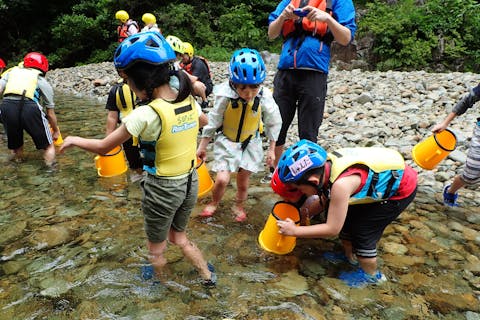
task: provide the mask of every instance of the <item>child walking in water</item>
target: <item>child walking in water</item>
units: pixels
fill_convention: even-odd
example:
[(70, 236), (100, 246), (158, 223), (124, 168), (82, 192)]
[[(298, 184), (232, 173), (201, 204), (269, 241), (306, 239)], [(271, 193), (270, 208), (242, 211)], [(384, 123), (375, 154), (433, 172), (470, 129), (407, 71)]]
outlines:
[(206, 148), (212, 137), (216, 135), (214, 145), (214, 163), (212, 170), (217, 173), (211, 202), (204, 208), (200, 215), (204, 217), (212, 216), (224, 194), (232, 172), (237, 172), (236, 182), (237, 186), (236, 200), (232, 210), (235, 221), (241, 222), (248, 218), (244, 208), (244, 203), (247, 198), (248, 192), (249, 178), (251, 174), (263, 170), (263, 153), (261, 131), (265, 128), (265, 133), (269, 140), (266, 163), (269, 167), (274, 165), (275, 157), (275, 143), (281, 127), (281, 117), (277, 106), (270, 90), (261, 86), (266, 77), (266, 68), (262, 58), (256, 49), (243, 48), (234, 52), (229, 65), (230, 76), (229, 80), (214, 88), (215, 101), (213, 109), (208, 113), (209, 123), (203, 129), (202, 137), (197, 152), (197, 156), (204, 160), (206, 159)]
[[(201, 252), (193, 242), (187, 238), (186, 228), (192, 209), (195, 205), (197, 198), (198, 180), (195, 168), (196, 154), (196, 140), (199, 127), (199, 118), (201, 126), (207, 123), (207, 119), (191, 95), (191, 85), (187, 77), (181, 72), (172, 71), (175, 54), (170, 46), (158, 32), (145, 32), (131, 36), (123, 41), (116, 51), (114, 59), (116, 68), (125, 72), (129, 86), (144, 104), (132, 110), (130, 114), (122, 119), (122, 124), (114, 131), (103, 139), (89, 139), (73, 136), (65, 138), (61, 151), (74, 146), (102, 155), (132, 137), (138, 137), (143, 154), (144, 170), (148, 173), (141, 184), (143, 191), (142, 205), (149, 257), (157, 276), (161, 275), (161, 270), (167, 263), (164, 254), (168, 241), (180, 247), (184, 255), (195, 267), (202, 277), (204, 286), (216, 286), (216, 277), (213, 267), (205, 261)], [(179, 87), (178, 91), (168, 83), (178, 79)]]

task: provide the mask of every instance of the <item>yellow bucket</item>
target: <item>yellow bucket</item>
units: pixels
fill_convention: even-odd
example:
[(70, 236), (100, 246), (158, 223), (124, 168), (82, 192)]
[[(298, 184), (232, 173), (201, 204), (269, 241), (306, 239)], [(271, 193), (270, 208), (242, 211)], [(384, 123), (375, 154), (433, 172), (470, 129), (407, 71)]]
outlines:
[(431, 136), (415, 145), (412, 150), (412, 157), (416, 164), (422, 168), (427, 170), (431, 170), (436, 167), (436, 165), (449, 155), (448, 154), (456, 148), (456, 142), (457, 142), (455, 134), (451, 130), (446, 129), (438, 133), (435, 133)]
[(119, 175), (126, 172), (128, 168), (125, 155), (123, 150), (121, 146), (117, 146), (105, 155), (97, 155), (95, 158), (95, 163), (97, 170), (99, 176), (104, 177), (111, 177)]
[[(60, 130), (59, 126), (58, 128), (60, 133), (58, 138), (55, 140), (54, 141), (54, 145), (57, 146), (61, 146), (63, 144), (63, 140)], [(50, 130), (53, 135), (53, 130), (50, 125)]]
[(206, 195), (210, 192), (214, 185), (214, 182), (210, 175), (205, 163), (202, 159), (198, 158), (197, 157), (197, 162), (198, 164), (196, 168), (198, 173), (198, 198), (204, 197)]
[(290, 253), (295, 248), (296, 242), (296, 237), (290, 236), (284, 236), (278, 233), (279, 229), (277, 225), (277, 220), (284, 220), (288, 218), (292, 219), (298, 225), (300, 222), (300, 214), (299, 209), (292, 204), (282, 201), (278, 201), (274, 206), (270, 215), (269, 216), (263, 229), (258, 236), (258, 242), (263, 249), (269, 252), (281, 255)]

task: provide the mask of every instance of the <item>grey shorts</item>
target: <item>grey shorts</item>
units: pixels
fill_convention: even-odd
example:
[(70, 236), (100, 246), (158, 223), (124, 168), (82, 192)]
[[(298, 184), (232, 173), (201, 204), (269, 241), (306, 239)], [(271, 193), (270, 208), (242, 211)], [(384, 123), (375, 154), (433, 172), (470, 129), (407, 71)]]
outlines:
[(474, 128), (473, 134), (467, 155), (467, 158), (464, 169), (461, 175), (461, 179), (467, 184), (474, 184), (480, 182), (480, 123), (479, 118)]
[(170, 229), (179, 232), (185, 231), (191, 212), (195, 205), (197, 200), (198, 184), (198, 178), (197, 171), (195, 169), (190, 176), (178, 179), (168, 179), (148, 174), (141, 184), (143, 189), (142, 210), (143, 210), (145, 231), (149, 241), (155, 243), (162, 242), (167, 239)]

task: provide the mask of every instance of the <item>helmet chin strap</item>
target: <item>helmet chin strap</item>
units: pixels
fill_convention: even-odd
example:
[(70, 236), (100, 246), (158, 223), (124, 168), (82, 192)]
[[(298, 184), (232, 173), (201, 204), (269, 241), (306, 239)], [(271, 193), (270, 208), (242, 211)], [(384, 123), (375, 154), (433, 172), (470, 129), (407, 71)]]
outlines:
[(312, 182), (308, 181), (316, 190), (318, 195), (325, 195), (329, 200), (330, 196), (330, 190), (328, 186), (329, 182), (330, 171), (331, 167), (330, 166), (330, 162), (327, 161), (324, 166), (320, 177), (319, 178), (319, 183), (318, 185)]

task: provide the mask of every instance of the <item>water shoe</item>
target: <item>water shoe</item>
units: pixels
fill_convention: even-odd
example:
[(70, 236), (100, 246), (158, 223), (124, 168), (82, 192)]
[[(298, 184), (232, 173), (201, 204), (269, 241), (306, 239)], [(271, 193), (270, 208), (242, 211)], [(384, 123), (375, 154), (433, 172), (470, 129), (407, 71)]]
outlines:
[(359, 268), (355, 271), (349, 272), (344, 272), (340, 273), (339, 278), (350, 287), (358, 288), (362, 288), (369, 285), (374, 284), (380, 284), (387, 281), (387, 279), (380, 271), (376, 271), (375, 275), (371, 275), (367, 273), (363, 269)]
[(215, 269), (213, 265), (209, 263), (207, 263), (208, 269), (211, 273), (211, 278), (209, 279), (203, 280), (202, 285), (206, 288), (212, 288), (216, 286), (217, 280), (217, 276), (215, 272)]
[(145, 263), (147, 264), (142, 265), (141, 270), (141, 275), (144, 280), (149, 280), (153, 278), (155, 273), (153, 266), (151, 264)]
[(459, 207), (458, 202), (457, 204), (458, 193), (453, 193), (455, 194), (449, 193), (448, 194), (448, 190), (451, 185), (446, 185), (443, 190), (443, 204), (452, 207)]

